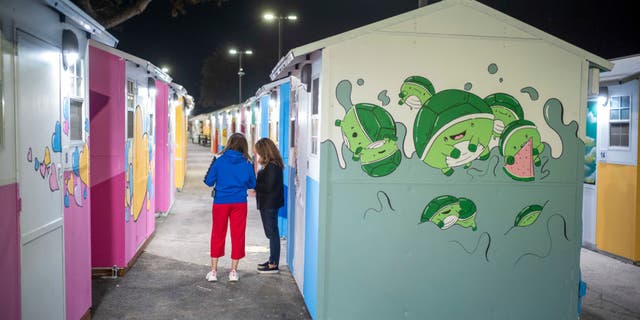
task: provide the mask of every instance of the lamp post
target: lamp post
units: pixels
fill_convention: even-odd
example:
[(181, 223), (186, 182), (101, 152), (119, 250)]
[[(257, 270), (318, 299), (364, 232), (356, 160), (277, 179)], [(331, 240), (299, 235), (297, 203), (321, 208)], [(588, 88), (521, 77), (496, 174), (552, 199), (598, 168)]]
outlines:
[(242, 50), (230, 49), (229, 52), (232, 55), (238, 55), (239, 67), (238, 75), (239, 79), (239, 103), (243, 102), (242, 101), (242, 77), (245, 73), (242, 67), (242, 56), (245, 55), (252, 55), (254, 51), (250, 50)]
[(293, 22), (297, 20), (298, 17), (296, 15), (280, 16), (276, 15), (272, 13), (268, 12), (263, 15), (263, 18), (268, 21), (278, 20), (278, 57), (279, 60), (282, 56), (282, 21), (285, 20)]

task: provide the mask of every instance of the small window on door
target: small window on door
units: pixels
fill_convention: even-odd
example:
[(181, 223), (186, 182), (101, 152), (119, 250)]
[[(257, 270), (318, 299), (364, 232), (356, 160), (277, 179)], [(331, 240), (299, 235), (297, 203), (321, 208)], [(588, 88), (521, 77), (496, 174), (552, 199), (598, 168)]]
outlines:
[(155, 127), (154, 118), (154, 114), (150, 114), (149, 117), (149, 135), (152, 136), (154, 135), (154, 125)]
[[(3, 59), (1, 54), (0, 56), (0, 103), (5, 100), (4, 99), (4, 89), (3, 91), (4, 85), (4, 80), (3, 76), (4, 74), (3, 63)], [(0, 105), (0, 146), (4, 146), (4, 109), (2, 105)], [(2, 40), (2, 28), (0, 28), (0, 53), (4, 52), (2, 48), (3, 41)]]
[(629, 147), (630, 129), (630, 96), (614, 96), (610, 98), (609, 141), (609, 147), (618, 147), (627, 148)]
[(82, 131), (83, 129), (82, 113), (82, 109), (83, 104), (81, 100), (71, 99), (70, 102), (70, 124), (69, 122), (70, 139), (73, 141), (78, 141), (83, 139)]
[(295, 137), (296, 129), (296, 119), (294, 118), (293, 117), (290, 121), (290, 146), (291, 148), (295, 148), (296, 136)]
[(311, 130), (311, 154), (317, 155), (319, 147), (318, 145), (319, 135), (319, 78), (314, 78), (312, 81), (312, 95)]
[(134, 134), (134, 112), (132, 111), (127, 111), (127, 138), (133, 138)]

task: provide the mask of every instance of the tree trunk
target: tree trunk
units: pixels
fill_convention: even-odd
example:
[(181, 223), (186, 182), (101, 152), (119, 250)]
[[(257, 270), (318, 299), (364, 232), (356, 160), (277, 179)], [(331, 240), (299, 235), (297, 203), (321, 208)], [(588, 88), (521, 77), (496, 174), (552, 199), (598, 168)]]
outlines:
[(152, 0), (137, 0), (136, 2), (118, 14), (114, 16), (107, 18), (99, 22), (107, 29), (114, 27), (131, 18), (143, 12), (151, 1)]

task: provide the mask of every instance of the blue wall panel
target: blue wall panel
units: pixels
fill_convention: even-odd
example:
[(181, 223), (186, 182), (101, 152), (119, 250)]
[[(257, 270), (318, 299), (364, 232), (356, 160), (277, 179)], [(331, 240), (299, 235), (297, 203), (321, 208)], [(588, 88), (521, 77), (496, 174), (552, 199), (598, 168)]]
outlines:
[(261, 138), (270, 136), (269, 135), (269, 127), (268, 123), (269, 119), (269, 104), (270, 96), (266, 95), (260, 98), (260, 108), (261, 116), (260, 114), (261, 122), (260, 131), (259, 135)]
[[(287, 82), (280, 85), (279, 90), (280, 103), (279, 126), (278, 144), (284, 163), (288, 165), (289, 157), (289, 144), (290, 146), (289, 138), (290, 138), (289, 134), (290, 128), (289, 129), (290, 99), (290, 82)], [(287, 221), (288, 205), (288, 197), (285, 197), (285, 206), (278, 211), (278, 222), (280, 237), (288, 237), (288, 225)], [(289, 180), (288, 178), (290, 171), (287, 166), (285, 166), (284, 175), (284, 190), (286, 195), (289, 189)]]
[(305, 234), (304, 257), (304, 276), (303, 293), (304, 299), (311, 316), (315, 319), (316, 316), (318, 278), (318, 248), (319, 208), (319, 183), (307, 176), (306, 181), (306, 195), (305, 218)]

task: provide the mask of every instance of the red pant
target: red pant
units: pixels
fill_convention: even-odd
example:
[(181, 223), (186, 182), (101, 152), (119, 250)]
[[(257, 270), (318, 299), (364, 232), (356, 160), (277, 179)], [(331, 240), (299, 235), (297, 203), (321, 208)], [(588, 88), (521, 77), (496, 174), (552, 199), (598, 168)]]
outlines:
[(245, 237), (247, 213), (247, 203), (236, 203), (232, 204), (214, 204), (212, 207), (212, 224), (211, 245), (210, 254), (212, 258), (218, 258), (224, 256), (227, 227), (227, 222), (230, 221), (230, 229), (232, 248), (231, 259), (237, 260), (245, 257)]

